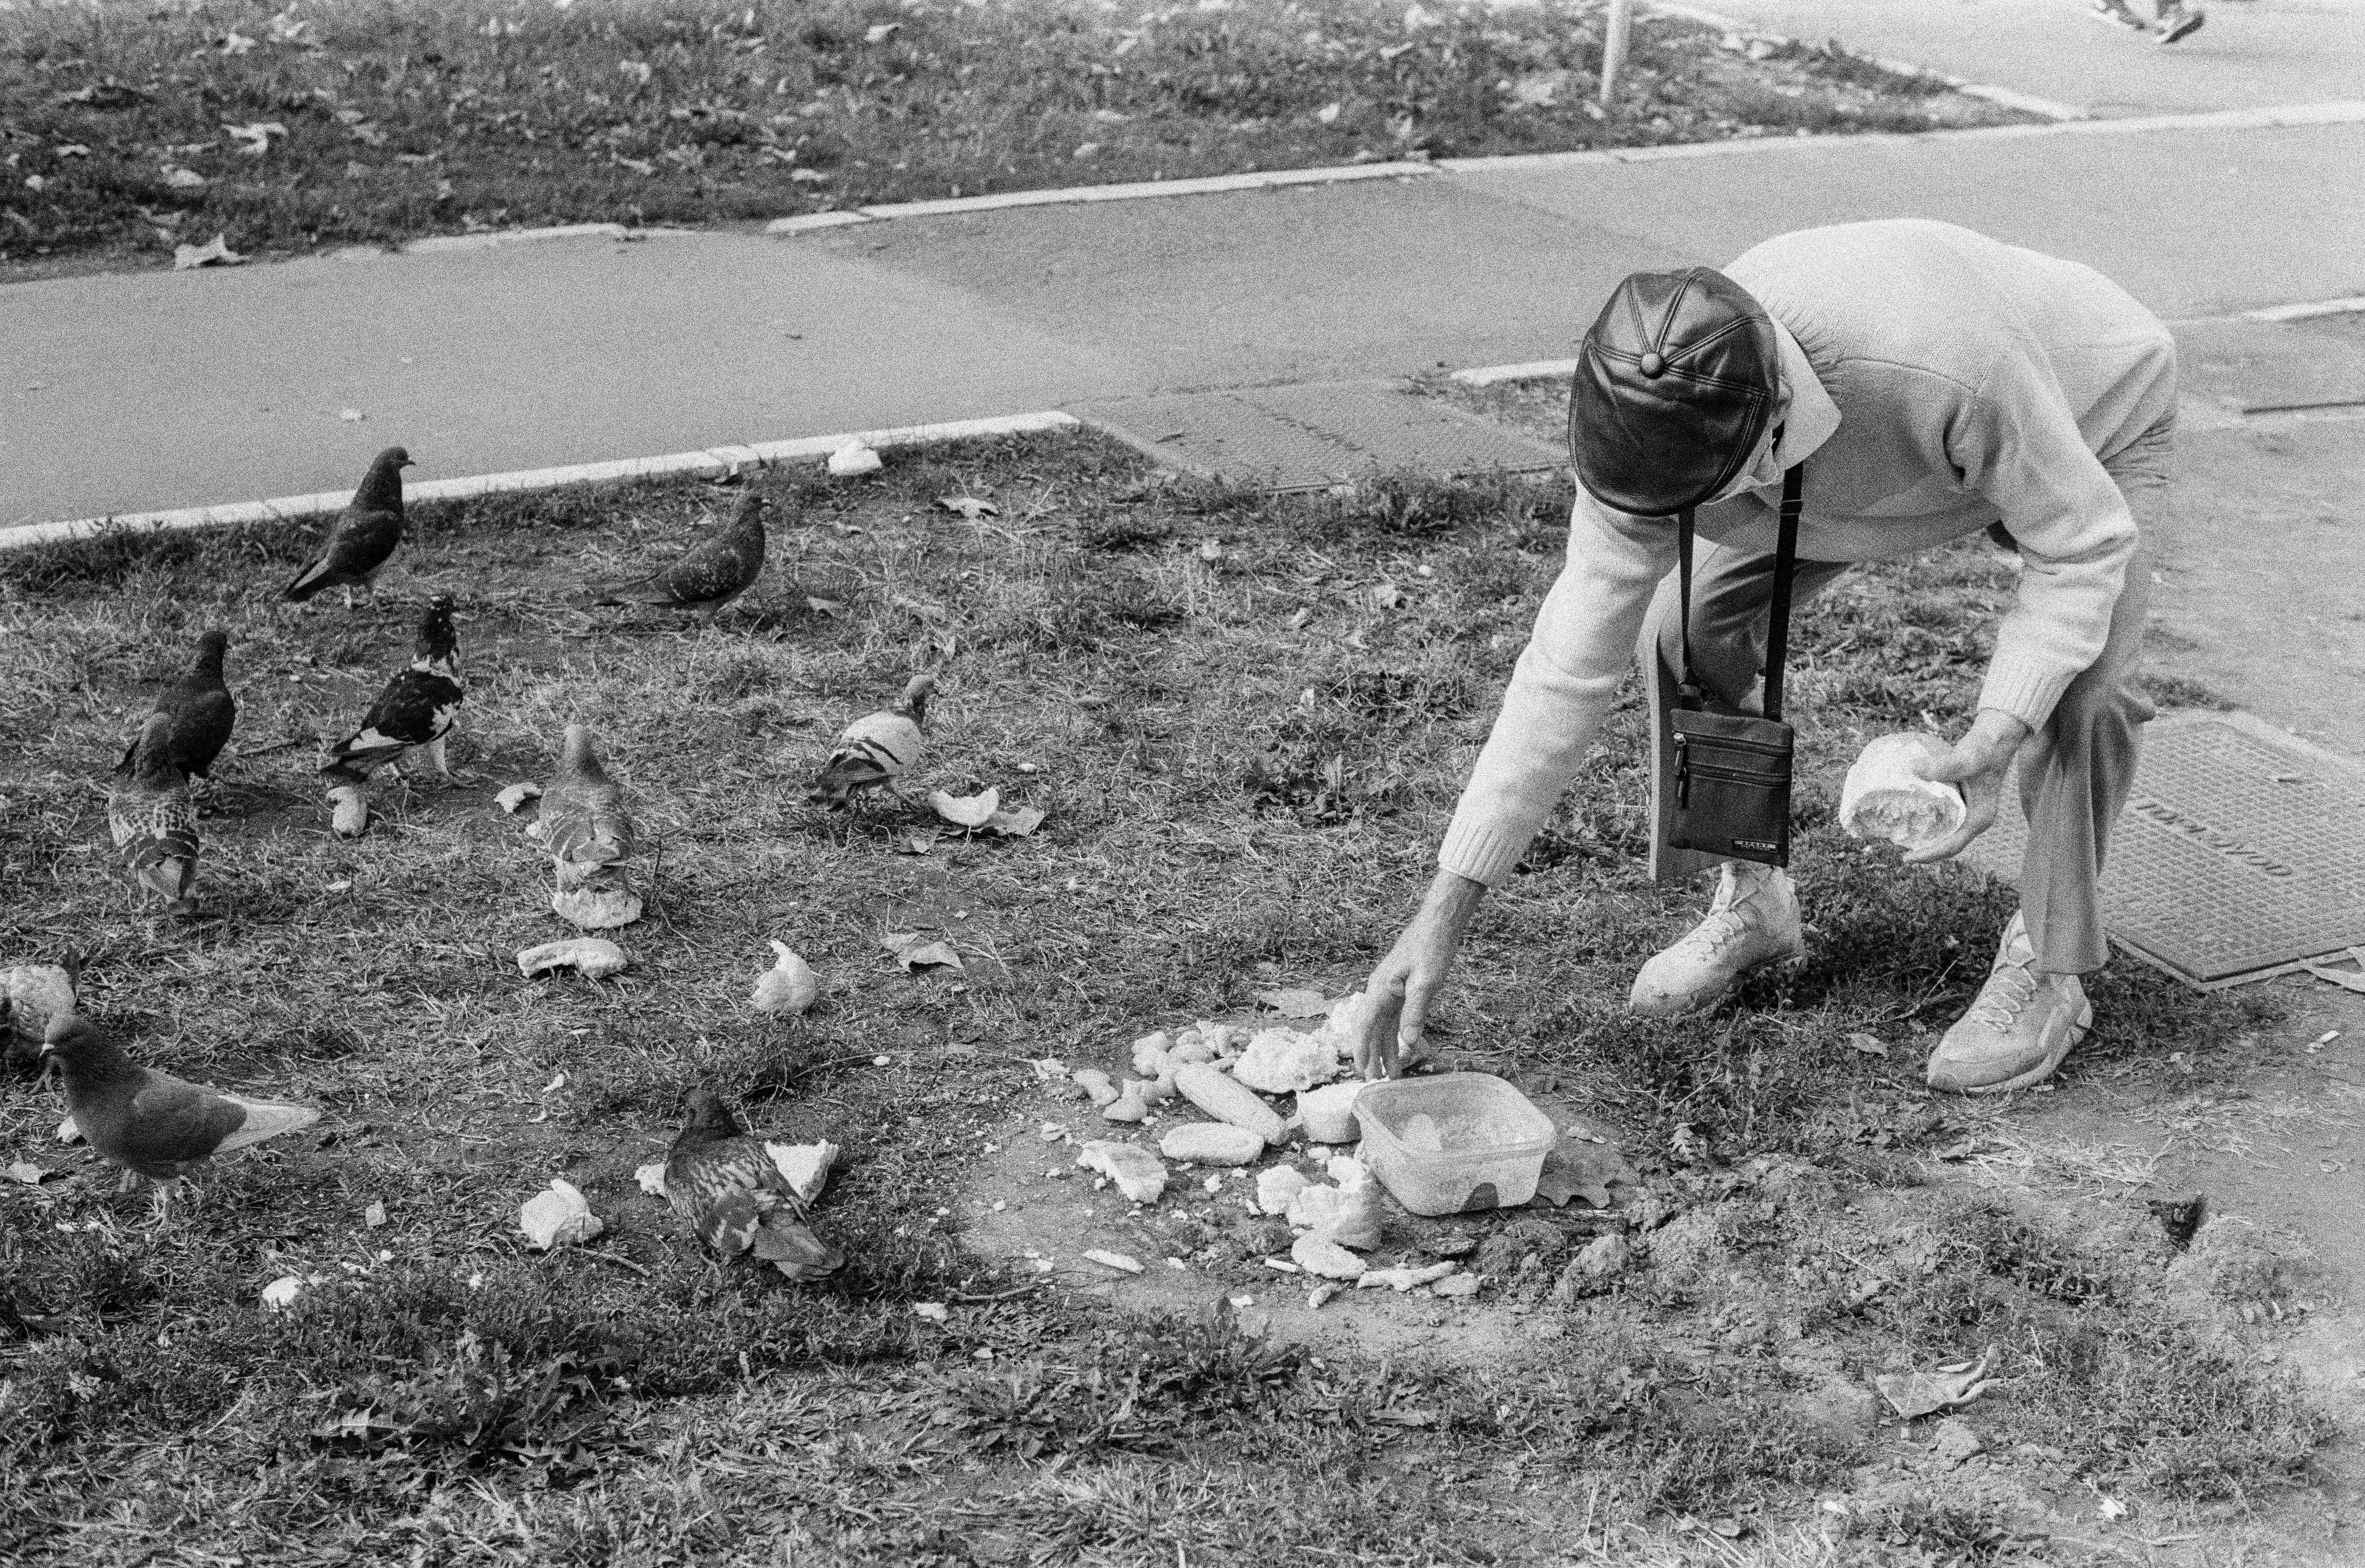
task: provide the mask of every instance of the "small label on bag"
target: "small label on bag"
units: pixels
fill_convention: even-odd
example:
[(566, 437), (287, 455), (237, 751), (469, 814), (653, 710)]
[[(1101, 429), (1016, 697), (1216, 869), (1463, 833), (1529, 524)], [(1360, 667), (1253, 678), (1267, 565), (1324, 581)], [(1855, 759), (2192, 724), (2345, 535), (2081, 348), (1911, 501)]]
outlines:
[(1732, 842), (1737, 847), (1762, 851), (1770, 853), (1777, 851), (1777, 846), (1772, 842), (1754, 839), (1736, 838)]

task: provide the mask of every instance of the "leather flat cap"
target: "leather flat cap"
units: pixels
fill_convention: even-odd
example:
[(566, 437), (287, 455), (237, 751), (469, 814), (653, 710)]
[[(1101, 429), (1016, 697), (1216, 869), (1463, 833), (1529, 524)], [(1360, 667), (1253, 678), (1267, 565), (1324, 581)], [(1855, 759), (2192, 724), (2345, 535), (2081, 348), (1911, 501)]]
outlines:
[(1739, 475), (1755, 450), (1778, 403), (1778, 345), (1772, 320), (1753, 296), (1715, 270), (1692, 267), (1682, 271), (1631, 274), (1619, 286), (1585, 338), (1571, 390), (1568, 435), (1579, 479), (1595, 498), (1623, 512), (1669, 516), (1705, 503)]

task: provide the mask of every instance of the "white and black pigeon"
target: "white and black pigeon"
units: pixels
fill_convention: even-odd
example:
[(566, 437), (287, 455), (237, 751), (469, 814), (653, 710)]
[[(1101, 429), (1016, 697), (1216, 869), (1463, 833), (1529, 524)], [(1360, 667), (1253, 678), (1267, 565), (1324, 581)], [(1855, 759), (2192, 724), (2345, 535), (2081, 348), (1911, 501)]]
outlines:
[[(166, 751), (173, 765), (185, 774), (210, 778), (210, 767), (234, 732), (237, 704), (224, 679), (223, 666), (228, 638), (226, 632), (217, 629), (202, 633), (190, 671), (158, 695), (152, 711), (171, 721)], [(136, 736), (115, 768), (118, 777), (129, 777), (135, 765), (140, 741)]]
[(414, 655), (408, 666), (393, 675), (367, 711), (359, 728), (331, 747), (320, 773), (332, 789), (358, 790), (379, 767), (391, 763), (402, 769), (412, 751), (421, 752), (445, 780), (453, 778), (444, 747), (465, 696), (458, 667), (453, 597), (440, 593), (432, 599), (420, 620)]
[(196, 813), (186, 776), (174, 765), (172, 753), (174, 721), (170, 713), (151, 711), (133, 749), (132, 766), (108, 791), (107, 813), (111, 837), (134, 884), (163, 899), (168, 913), (184, 914), (195, 907), (193, 893), (200, 851)]
[(567, 724), (558, 766), (539, 801), (534, 834), (554, 861), (557, 889), (562, 892), (580, 889), (611, 868), (620, 868), (634, 850), (635, 828), (622, 789), (606, 771), (596, 752), (594, 734), (584, 724)]
[(599, 590), (590, 602), (599, 605), (634, 603), (694, 611), (710, 625), (720, 610), (744, 593), (759, 577), (766, 559), (767, 533), (764, 513), (771, 504), (752, 487), (741, 493), (729, 517), (676, 560), (646, 577)]
[(809, 1226), (807, 1207), (768, 1153), (712, 1090), (701, 1086), (692, 1090), (687, 1099), (688, 1122), (668, 1151), (663, 1172), (665, 1194), (671, 1207), (706, 1245), (725, 1258), (748, 1257), (771, 1265), (790, 1281), (804, 1282), (824, 1279), (844, 1266), (845, 1253), (823, 1240)]
[(354, 496), (338, 517), (319, 554), (301, 570), (284, 590), (285, 599), (303, 602), (328, 587), (342, 588), (346, 608), (352, 609), (354, 586), (365, 587), (375, 599), (375, 579), (400, 544), (405, 521), (401, 469), (414, 465), (403, 447), (384, 449), (373, 462)]
[(137, 1066), (114, 1041), (71, 1012), (50, 1020), (41, 1053), (57, 1060), (62, 1072), (66, 1103), (73, 1126), (99, 1154), (123, 1170), (127, 1190), (142, 1177), (160, 1184), (154, 1198), (154, 1215), (161, 1219), (173, 1189), (183, 1177), (215, 1156), (312, 1125), (321, 1113), (294, 1104), (250, 1100)]
[(843, 730), (808, 795), (808, 800), (834, 810), (846, 808), (859, 793), (892, 785), (893, 780), (919, 761), (926, 751), (924, 726), (926, 704), (936, 686), (933, 677), (924, 674), (911, 679), (897, 705), (864, 715)]

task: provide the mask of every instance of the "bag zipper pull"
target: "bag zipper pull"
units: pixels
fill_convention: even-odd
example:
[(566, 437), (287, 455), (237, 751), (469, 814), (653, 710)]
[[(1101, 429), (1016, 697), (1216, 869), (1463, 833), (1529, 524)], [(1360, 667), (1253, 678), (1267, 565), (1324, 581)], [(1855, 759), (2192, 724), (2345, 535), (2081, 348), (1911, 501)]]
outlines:
[(1687, 806), (1689, 776), (1687, 751), (1687, 736), (1678, 731), (1672, 736), (1676, 761), (1675, 770), (1676, 803), (1679, 806)]

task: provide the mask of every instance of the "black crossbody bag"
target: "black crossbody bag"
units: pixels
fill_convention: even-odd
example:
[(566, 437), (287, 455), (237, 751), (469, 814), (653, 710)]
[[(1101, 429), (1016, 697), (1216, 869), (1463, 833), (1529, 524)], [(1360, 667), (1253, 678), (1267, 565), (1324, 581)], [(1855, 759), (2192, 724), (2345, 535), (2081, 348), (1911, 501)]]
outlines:
[(1693, 567), (1694, 514), (1688, 508), (1679, 514), (1679, 560), (1683, 664), (1677, 704), (1666, 711), (1672, 732), (1674, 804), (1668, 836), (1669, 846), (1776, 866), (1788, 865), (1794, 731), (1781, 719), (1783, 678), (1799, 520), (1802, 510), (1802, 467), (1793, 465), (1785, 474), (1780, 507), (1777, 562), (1765, 662), (1763, 718), (1706, 711), (1702, 693), (1692, 682), (1688, 631)]

